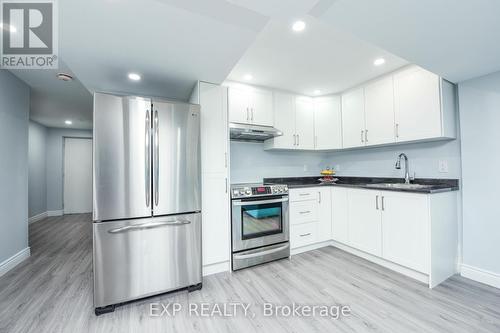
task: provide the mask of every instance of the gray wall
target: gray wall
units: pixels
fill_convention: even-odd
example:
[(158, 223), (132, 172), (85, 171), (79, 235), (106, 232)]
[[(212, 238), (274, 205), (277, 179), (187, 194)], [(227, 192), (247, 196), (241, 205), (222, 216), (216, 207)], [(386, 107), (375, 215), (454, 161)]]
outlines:
[(29, 218), (47, 211), (47, 194), (46, 171), (46, 165), (47, 161), (46, 156), (46, 148), (48, 131), (46, 127), (30, 120), (29, 127), (29, 173), (28, 182), (29, 204)]
[(498, 274), (500, 274), (500, 179), (498, 175), (500, 168), (500, 71), (493, 74), (464, 82), (459, 84), (459, 94), (462, 146), (463, 200), (463, 264), (471, 266)]
[[(232, 141), (230, 145), (231, 153), (231, 183), (254, 182), (261, 182), (263, 177), (282, 177), (311, 176), (319, 174), (325, 154), (321, 152), (276, 151), (263, 151), (263, 144), (257, 143), (244, 143)], [(307, 171), (304, 171), (305, 164)]]
[(79, 137), (92, 138), (92, 131), (84, 130), (49, 128), (47, 138), (47, 175), (46, 179), (47, 185), (47, 211), (57, 211), (63, 209), (63, 137)]
[(0, 263), (28, 247), (28, 135), (30, 92), (29, 87), (9, 72), (5, 70), (0, 70)]

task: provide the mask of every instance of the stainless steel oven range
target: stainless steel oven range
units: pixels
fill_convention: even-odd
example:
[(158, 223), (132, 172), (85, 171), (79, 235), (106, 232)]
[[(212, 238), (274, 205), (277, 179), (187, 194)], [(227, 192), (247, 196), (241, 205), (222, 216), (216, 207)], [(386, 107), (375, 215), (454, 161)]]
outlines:
[(289, 218), (288, 187), (283, 185), (242, 184), (231, 185), (232, 252), (232, 269), (236, 270), (279, 259), (290, 257), (289, 234)]

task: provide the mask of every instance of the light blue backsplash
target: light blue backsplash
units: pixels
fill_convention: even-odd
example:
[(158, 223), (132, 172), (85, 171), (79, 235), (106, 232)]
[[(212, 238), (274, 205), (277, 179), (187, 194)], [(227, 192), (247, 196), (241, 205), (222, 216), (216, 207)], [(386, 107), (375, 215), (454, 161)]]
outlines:
[(500, 179), (498, 175), (500, 168), (500, 71), (493, 74), (464, 82), (459, 84), (460, 115), (462, 127), (462, 153), (463, 189), (463, 264), (500, 275), (500, 204)]
[(0, 70), (0, 264), (28, 247), (28, 138), (30, 94), (29, 87), (7, 70)]
[(47, 211), (47, 194), (46, 171), (46, 153), (47, 139), (48, 129), (44, 126), (30, 120), (29, 127), (29, 175), (28, 179), (29, 207), (29, 218)]

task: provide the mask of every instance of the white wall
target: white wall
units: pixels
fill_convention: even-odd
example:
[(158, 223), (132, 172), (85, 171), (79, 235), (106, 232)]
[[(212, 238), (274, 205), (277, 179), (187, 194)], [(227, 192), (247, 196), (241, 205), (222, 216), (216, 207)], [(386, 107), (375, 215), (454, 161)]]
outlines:
[[(493, 74), (459, 83), (459, 97), (462, 145), (463, 202), (463, 264), (472, 268), (471, 274), (477, 274), (476, 278), (488, 278), (495, 279), (493, 275), (496, 274), (497, 287), (500, 287), (500, 179), (498, 175), (500, 167), (500, 71)], [(486, 272), (474, 272), (475, 268)]]
[(0, 264), (24, 250), (28, 250), (28, 136), (30, 91), (28, 86), (6, 70), (0, 70)]
[(77, 137), (92, 138), (92, 131), (84, 130), (65, 129), (55, 128), (49, 128), (47, 139), (47, 168), (46, 172), (47, 192), (47, 211), (61, 211), (63, 208), (63, 147), (64, 137)]
[(30, 121), (29, 126), (29, 174), (28, 178), (29, 208), (29, 218), (47, 211), (47, 194), (46, 171), (46, 164), (47, 162), (46, 155), (47, 133), (48, 131), (46, 127), (36, 122)]

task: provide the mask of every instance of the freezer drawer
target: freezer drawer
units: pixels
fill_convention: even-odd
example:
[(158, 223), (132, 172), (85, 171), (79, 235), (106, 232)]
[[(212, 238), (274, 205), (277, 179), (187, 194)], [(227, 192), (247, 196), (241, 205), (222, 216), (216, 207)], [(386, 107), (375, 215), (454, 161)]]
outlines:
[(201, 238), (201, 213), (161, 217), (119, 221), (93, 223), (94, 255), (94, 304), (96, 308), (123, 302), (202, 283)]

